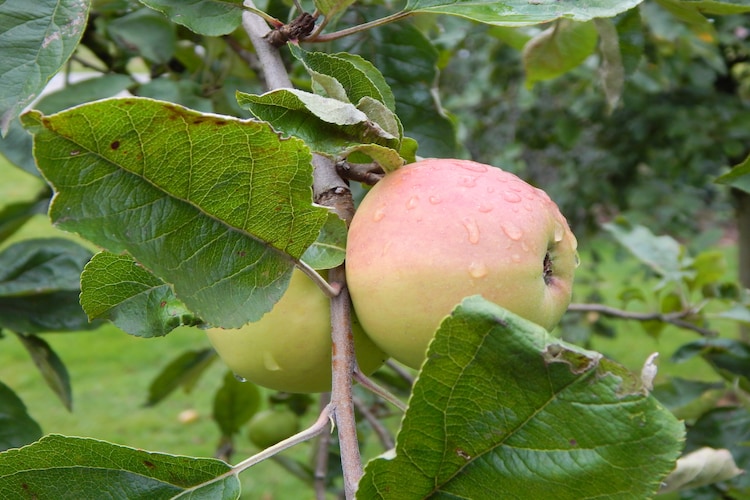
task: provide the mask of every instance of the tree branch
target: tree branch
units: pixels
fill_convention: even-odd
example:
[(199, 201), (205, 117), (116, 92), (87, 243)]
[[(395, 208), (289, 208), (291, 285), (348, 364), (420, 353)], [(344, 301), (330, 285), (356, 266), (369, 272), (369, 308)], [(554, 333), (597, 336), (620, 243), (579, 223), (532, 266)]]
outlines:
[(698, 326), (684, 319), (695, 312), (691, 310), (687, 310), (665, 314), (656, 312), (652, 313), (642, 313), (626, 311), (601, 304), (589, 304), (575, 303), (568, 306), (568, 311), (575, 312), (595, 312), (606, 316), (638, 321), (658, 321), (696, 332), (705, 337), (716, 337), (719, 335), (716, 331)]
[[(341, 265), (329, 271), (329, 279), (332, 289), (340, 289), (340, 293), (332, 297), (330, 303), (332, 331), (332, 384), (331, 401), (316, 423), (316, 434), (326, 427), (322, 420), (330, 411), (338, 431), (341, 455), (345, 494), (347, 499), (353, 499), (363, 470), (358, 442), (353, 401), (352, 378), (356, 365), (354, 350), (353, 334), (351, 330), (351, 302), (346, 286), (345, 268)], [(350, 191), (345, 181), (338, 177), (333, 161), (320, 155), (313, 155), (314, 174), (313, 193), (315, 202), (332, 208), (347, 224), (354, 215), (354, 206)], [(254, 46), (264, 72), (268, 89), (292, 88), (288, 74), (278, 51), (264, 36), (271, 30), (258, 15), (248, 11), (243, 13), (243, 26)], [(244, 4), (249, 8), (255, 8), (251, 0), (245, 0)]]
[[(250, 11), (244, 11), (242, 17), (242, 24), (254, 47), (264, 74), (265, 80), (268, 90), (283, 88), (291, 88), (292, 84), (282, 60), (279, 51), (268, 42), (265, 37), (271, 30), (262, 18), (256, 14)], [(252, 10), (256, 8), (252, 0), (245, 0), (244, 5)]]

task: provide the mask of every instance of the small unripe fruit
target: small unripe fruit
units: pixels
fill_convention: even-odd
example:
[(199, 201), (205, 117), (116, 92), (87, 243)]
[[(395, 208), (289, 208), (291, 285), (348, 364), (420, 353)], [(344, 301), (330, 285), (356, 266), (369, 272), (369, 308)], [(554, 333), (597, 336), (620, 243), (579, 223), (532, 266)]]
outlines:
[[(331, 335), (330, 300), (303, 272), (294, 269), (289, 287), (281, 299), (258, 321), (247, 324), (239, 329), (227, 329), (213, 328), (206, 331), (208, 338), (222, 359), (236, 375), (261, 386), (280, 391), (296, 393), (325, 392), (331, 390)], [(388, 357), (365, 335), (355, 317), (352, 317), (354, 342), (359, 368), (364, 374), (372, 374)]]
[(257, 447), (264, 449), (274, 445), (281, 441), (290, 437), (299, 431), (299, 418), (295, 413), (288, 409), (268, 409), (255, 414), (251, 419), (248, 425), (248, 438)]
[(365, 331), (387, 354), (409, 366), (418, 368), (424, 359), (427, 347), (441, 321), (464, 297), (479, 294), (511, 311), (548, 329), (552, 329), (560, 320), (571, 299), (574, 270), (577, 266), (576, 240), (556, 205), (545, 192), (530, 185), (514, 175), (491, 166), (464, 160), (429, 159), (408, 165), (388, 174), (366, 194), (352, 221), (348, 237), (346, 258), (347, 280), (354, 307)]

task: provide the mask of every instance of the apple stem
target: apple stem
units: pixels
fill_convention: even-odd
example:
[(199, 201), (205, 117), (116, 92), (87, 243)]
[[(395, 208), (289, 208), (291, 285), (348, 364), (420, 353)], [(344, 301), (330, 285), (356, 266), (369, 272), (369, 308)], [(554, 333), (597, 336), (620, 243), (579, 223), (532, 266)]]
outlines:
[(405, 412), (407, 408), (406, 404), (393, 394), (383, 387), (381, 386), (365, 375), (357, 367), (353, 374), (355, 380), (366, 389), (382, 398), (384, 400), (389, 402), (403, 412)]
[(328, 298), (336, 297), (340, 292), (341, 288), (339, 284), (335, 283), (330, 283), (323, 278), (319, 273), (305, 262), (300, 260), (296, 262), (296, 266), (312, 280), (325, 294)]

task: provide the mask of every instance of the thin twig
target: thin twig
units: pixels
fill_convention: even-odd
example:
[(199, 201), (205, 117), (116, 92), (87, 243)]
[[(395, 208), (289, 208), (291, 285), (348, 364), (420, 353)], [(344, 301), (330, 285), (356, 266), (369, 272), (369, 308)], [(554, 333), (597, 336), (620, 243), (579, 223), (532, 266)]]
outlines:
[(331, 419), (335, 409), (329, 404), (321, 412), (318, 418), (310, 427), (270, 447), (265, 449), (235, 465), (232, 469), (232, 473), (237, 474), (279, 453), (296, 445), (309, 440), (319, 435), (328, 428)]
[(413, 386), (416, 378), (397, 362), (391, 359), (388, 359), (385, 364), (399, 376), (411, 386)]
[(389, 391), (375, 382), (370, 378), (363, 374), (358, 367), (355, 370), (353, 375), (355, 380), (362, 386), (386, 401), (391, 403), (404, 413), (407, 409), (407, 405)]
[[(327, 479), (328, 471), (328, 463), (330, 454), (329, 449), (332, 435), (331, 432), (325, 432), (320, 434), (318, 439), (316, 453), (314, 476), (314, 487), (316, 500), (325, 500), (326, 496)], [(320, 396), (321, 411), (330, 404), (331, 397), (329, 393), (325, 393)]]
[(574, 312), (595, 312), (606, 316), (638, 321), (658, 321), (696, 332), (705, 337), (715, 337), (719, 335), (716, 331), (698, 326), (683, 319), (695, 313), (691, 310), (687, 310), (665, 314), (656, 312), (652, 313), (642, 313), (627, 311), (600, 304), (587, 304), (575, 303), (569, 305), (568, 310)]
[(381, 26), (385, 25), (389, 23), (399, 21), (414, 14), (410, 11), (401, 11), (391, 15), (365, 23), (330, 33), (324, 34), (314, 34), (306, 39), (305, 42), (327, 42), (335, 40)]
[(369, 409), (366, 404), (358, 398), (354, 397), (354, 405), (364, 418), (371, 426), (378, 437), (384, 449), (389, 450), (395, 446), (394, 440), (391, 434), (388, 430)]

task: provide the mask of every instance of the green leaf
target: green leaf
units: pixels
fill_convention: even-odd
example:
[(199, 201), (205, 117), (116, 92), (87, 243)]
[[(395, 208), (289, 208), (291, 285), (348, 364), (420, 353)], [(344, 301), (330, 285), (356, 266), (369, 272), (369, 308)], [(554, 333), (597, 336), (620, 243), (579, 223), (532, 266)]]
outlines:
[(577, 21), (586, 21), (600, 17), (611, 17), (637, 6), (643, 0), (594, 0), (583, 3), (578, 0), (463, 0), (408, 0), (405, 8), (407, 12), (456, 15), (484, 23), (502, 26), (517, 26), (532, 25), (549, 22), (561, 18), (565, 18)]
[(750, 390), (750, 345), (738, 340), (723, 338), (713, 338), (711, 339), (702, 339), (685, 344), (676, 350), (672, 357), (675, 362), (681, 362), (699, 355), (705, 360), (726, 380), (732, 383), (738, 383), (746, 391)]
[[(455, 127), (437, 99), (436, 84), (440, 75), (437, 67), (439, 52), (418, 28), (408, 23), (391, 23), (370, 31), (364, 36), (353, 39), (354, 45), (345, 47), (347, 51), (356, 51), (372, 62), (382, 73), (393, 89), (397, 114), (404, 127), (404, 134), (414, 138), (419, 144), (419, 153), (425, 157), (456, 157), (458, 150)], [(410, 161), (405, 153), (404, 158)]]
[(6, 385), (0, 382), (0, 452), (4, 451), (10, 448), (17, 448), (30, 443), (38, 439), (42, 436), (42, 430), (38, 423), (27, 413), (27, 410), (21, 399)]
[(68, 372), (63, 362), (47, 342), (40, 337), (35, 335), (31, 335), (17, 334), (18, 338), (29, 353), (32, 359), (42, 375), (46, 383), (69, 411), (72, 411), (72, 389)]
[(444, 320), (429, 348), (428, 355), (417, 380), (397, 440), (394, 456), (369, 461), (359, 487), (358, 498), (391, 498), (396, 490), (402, 498), (547, 498), (580, 500), (606, 497), (612, 499), (648, 498), (656, 492), (663, 477), (672, 469), (682, 447), (683, 425), (655, 400), (642, 385), (638, 377), (596, 353), (554, 339), (546, 331), (477, 296), (465, 300)]
[(694, 420), (707, 411), (715, 407), (719, 399), (725, 395), (725, 388), (723, 382), (704, 382), (673, 377), (666, 382), (656, 386), (652, 392), (655, 397), (678, 418)]
[(331, 77), (341, 84), (346, 93), (349, 103), (358, 104), (362, 98), (367, 97), (373, 98), (385, 104), (391, 111), (395, 111), (395, 100), (392, 90), (379, 70), (371, 63), (360, 56), (343, 52), (339, 53), (308, 52), (296, 45), (289, 44), (292, 55), (303, 63), (315, 83), (317, 74)]
[(281, 139), (266, 123), (216, 115), (207, 115), (173, 104), (141, 98), (101, 100), (46, 117), (34, 112), (23, 117), (35, 136), (35, 152), (40, 169), (57, 193), (49, 212), (52, 220), (59, 228), (78, 233), (114, 254), (126, 252), (155, 275), (173, 285), (177, 298), (205, 321), (216, 326), (237, 327), (260, 318), (280, 298), (288, 284), (294, 262), (315, 241), (330, 211), (312, 204), (312, 178), (311, 153), (299, 139)]
[(127, 89), (136, 83), (130, 76), (119, 74), (106, 74), (99, 77), (91, 78), (75, 83), (67, 85), (59, 90), (45, 95), (34, 107), (44, 113), (51, 114), (87, 102), (111, 97)]
[(37, 199), (33, 200), (9, 204), (0, 209), (0, 242), (6, 240), (35, 215), (40, 214), (46, 214), (49, 202), (49, 195), (46, 190), (39, 193)]
[(579, 65), (595, 52), (597, 40), (597, 29), (593, 22), (578, 22), (562, 19), (533, 38), (525, 45), (523, 52), (523, 63), (526, 74), (526, 87), (532, 87), (536, 82), (551, 79), (561, 75)]
[(346, 223), (334, 213), (331, 213), (321, 231), (317, 241), (309, 247), (300, 259), (316, 270), (330, 269), (342, 264), (345, 258), (346, 242), (348, 233)]
[(337, 158), (345, 154), (348, 148), (363, 144), (374, 143), (391, 148), (398, 148), (400, 139), (385, 130), (352, 104), (295, 89), (278, 89), (262, 95), (254, 95), (238, 92), (237, 96), (240, 106), (250, 111), (260, 119), (270, 122), (274, 127), (287, 135), (302, 138), (314, 151)]
[(740, 189), (750, 194), (750, 155), (742, 162), (735, 166), (727, 173), (717, 178), (715, 181), (717, 183), (731, 186), (737, 189)]
[(728, 15), (733, 14), (738, 14), (750, 12), (750, 5), (747, 4), (746, 0), (682, 0), (683, 3), (693, 6), (706, 14)]
[(154, 406), (163, 400), (179, 387), (183, 387), (188, 393), (197, 380), (213, 362), (216, 358), (216, 353), (212, 348), (186, 351), (169, 363), (157, 376), (151, 383), (147, 400), (144, 406)]
[(703, 447), (678, 459), (676, 469), (667, 476), (659, 493), (663, 494), (671, 492), (695, 488), (728, 480), (745, 472), (738, 468), (729, 450), (725, 449), (715, 449)]
[(62, 67), (72, 54), (79, 42), (87, 23), (89, 2), (77, 0), (40, 0), (32, 2), (24, 0), (6, 0), (0, 4), (0, 51), (3, 55), (0, 59), (0, 79), (3, 83), (0, 87), (0, 132), (5, 136), (12, 121), (23, 111), (44, 88), (48, 82)]
[(333, 18), (338, 13), (343, 11), (357, 0), (315, 0), (314, 5), (320, 11), (322, 15), (329, 19)]
[(175, 25), (171, 23), (162, 15), (147, 8), (141, 8), (125, 15), (114, 19), (108, 24), (107, 31), (109, 35), (120, 47), (124, 52), (135, 54), (153, 63), (167, 63), (175, 53), (177, 41)]
[(19, 333), (33, 333), (49, 331), (64, 331), (90, 329), (97, 325), (91, 324), (78, 303), (80, 273), (92, 254), (89, 250), (70, 240), (59, 238), (42, 238), (23, 240), (4, 249), (0, 254), (0, 328), (6, 328)]
[(638, 225), (633, 226), (623, 219), (603, 225), (604, 229), (614, 236), (617, 241), (626, 248), (637, 258), (666, 280), (678, 282), (686, 278), (692, 278), (692, 272), (683, 270), (682, 264), (683, 248), (674, 238), (664, 235), (656, 237), (646, 227)]
[(152, 274), (127, 255), (117, 255), (106, 252), (100, 252), (94, 256), (85, 267), (81, 276), (81, 306), (90, 319), (107, 319), (129, 334), (141, 337), (154, 337), (166, 335), (175, 328), (185, 325), (194, 326), (202, 323), (181, 301), (177, 299), (171, 286)]
[(147, 498), (151, 500), (170, 499), (182, 494), (195, 498), (209, 498), (219, 500), (238, 499), (240, 494), (240, 484), (236, 474), (230, 474), (231, 466), (219, 460), (170, 455), (126, 447), (93, 439), (50, 435), (26, 447), (6, 451), (0, 455), (0, 498)]
[(185, 26), (196, 33), (208, 36), (219, 36), (228, 34), (235, 30), (241, 23), (243, 8), (242, 9), (243, 0), (140, 0), (143, 4), (164, 14), (174, 22)]
[(599, 69), (600, 81), (607, 99), (608, 107), (610, 112), (616, 108), (620, 101), (624, 88), (625, 76), (625, 72), (619, 40), (619, 36), (616, 25), (610, 19), (595, 19), (594, 22), (599, 39), (599, 53), (601, 60)]
[[(686, 441), (686, 451), (690, 452), (705, 447), (717, 449), (729, 449), (736, 463), (745, 468), (750, 464), (750, 447), (746, 445), (750, 440), (750, 414), (747, 409), (740, 407), (719, 407), (705, 414), (692, 425)], [(750, 490), (750, 477), (747, 473), (735, 477), (729, 481), (727, 485), (742, 490), (736, 498), (746, 498)]]
[(239, 381), (232, 372), (226, 372), (223, 383), (215, 395), (213, 406), (213, 416), (223, 435), (229, 437), (239, 432), (241, 428), (260, 409), (261, 395), (258, 387), (251, 383)]

